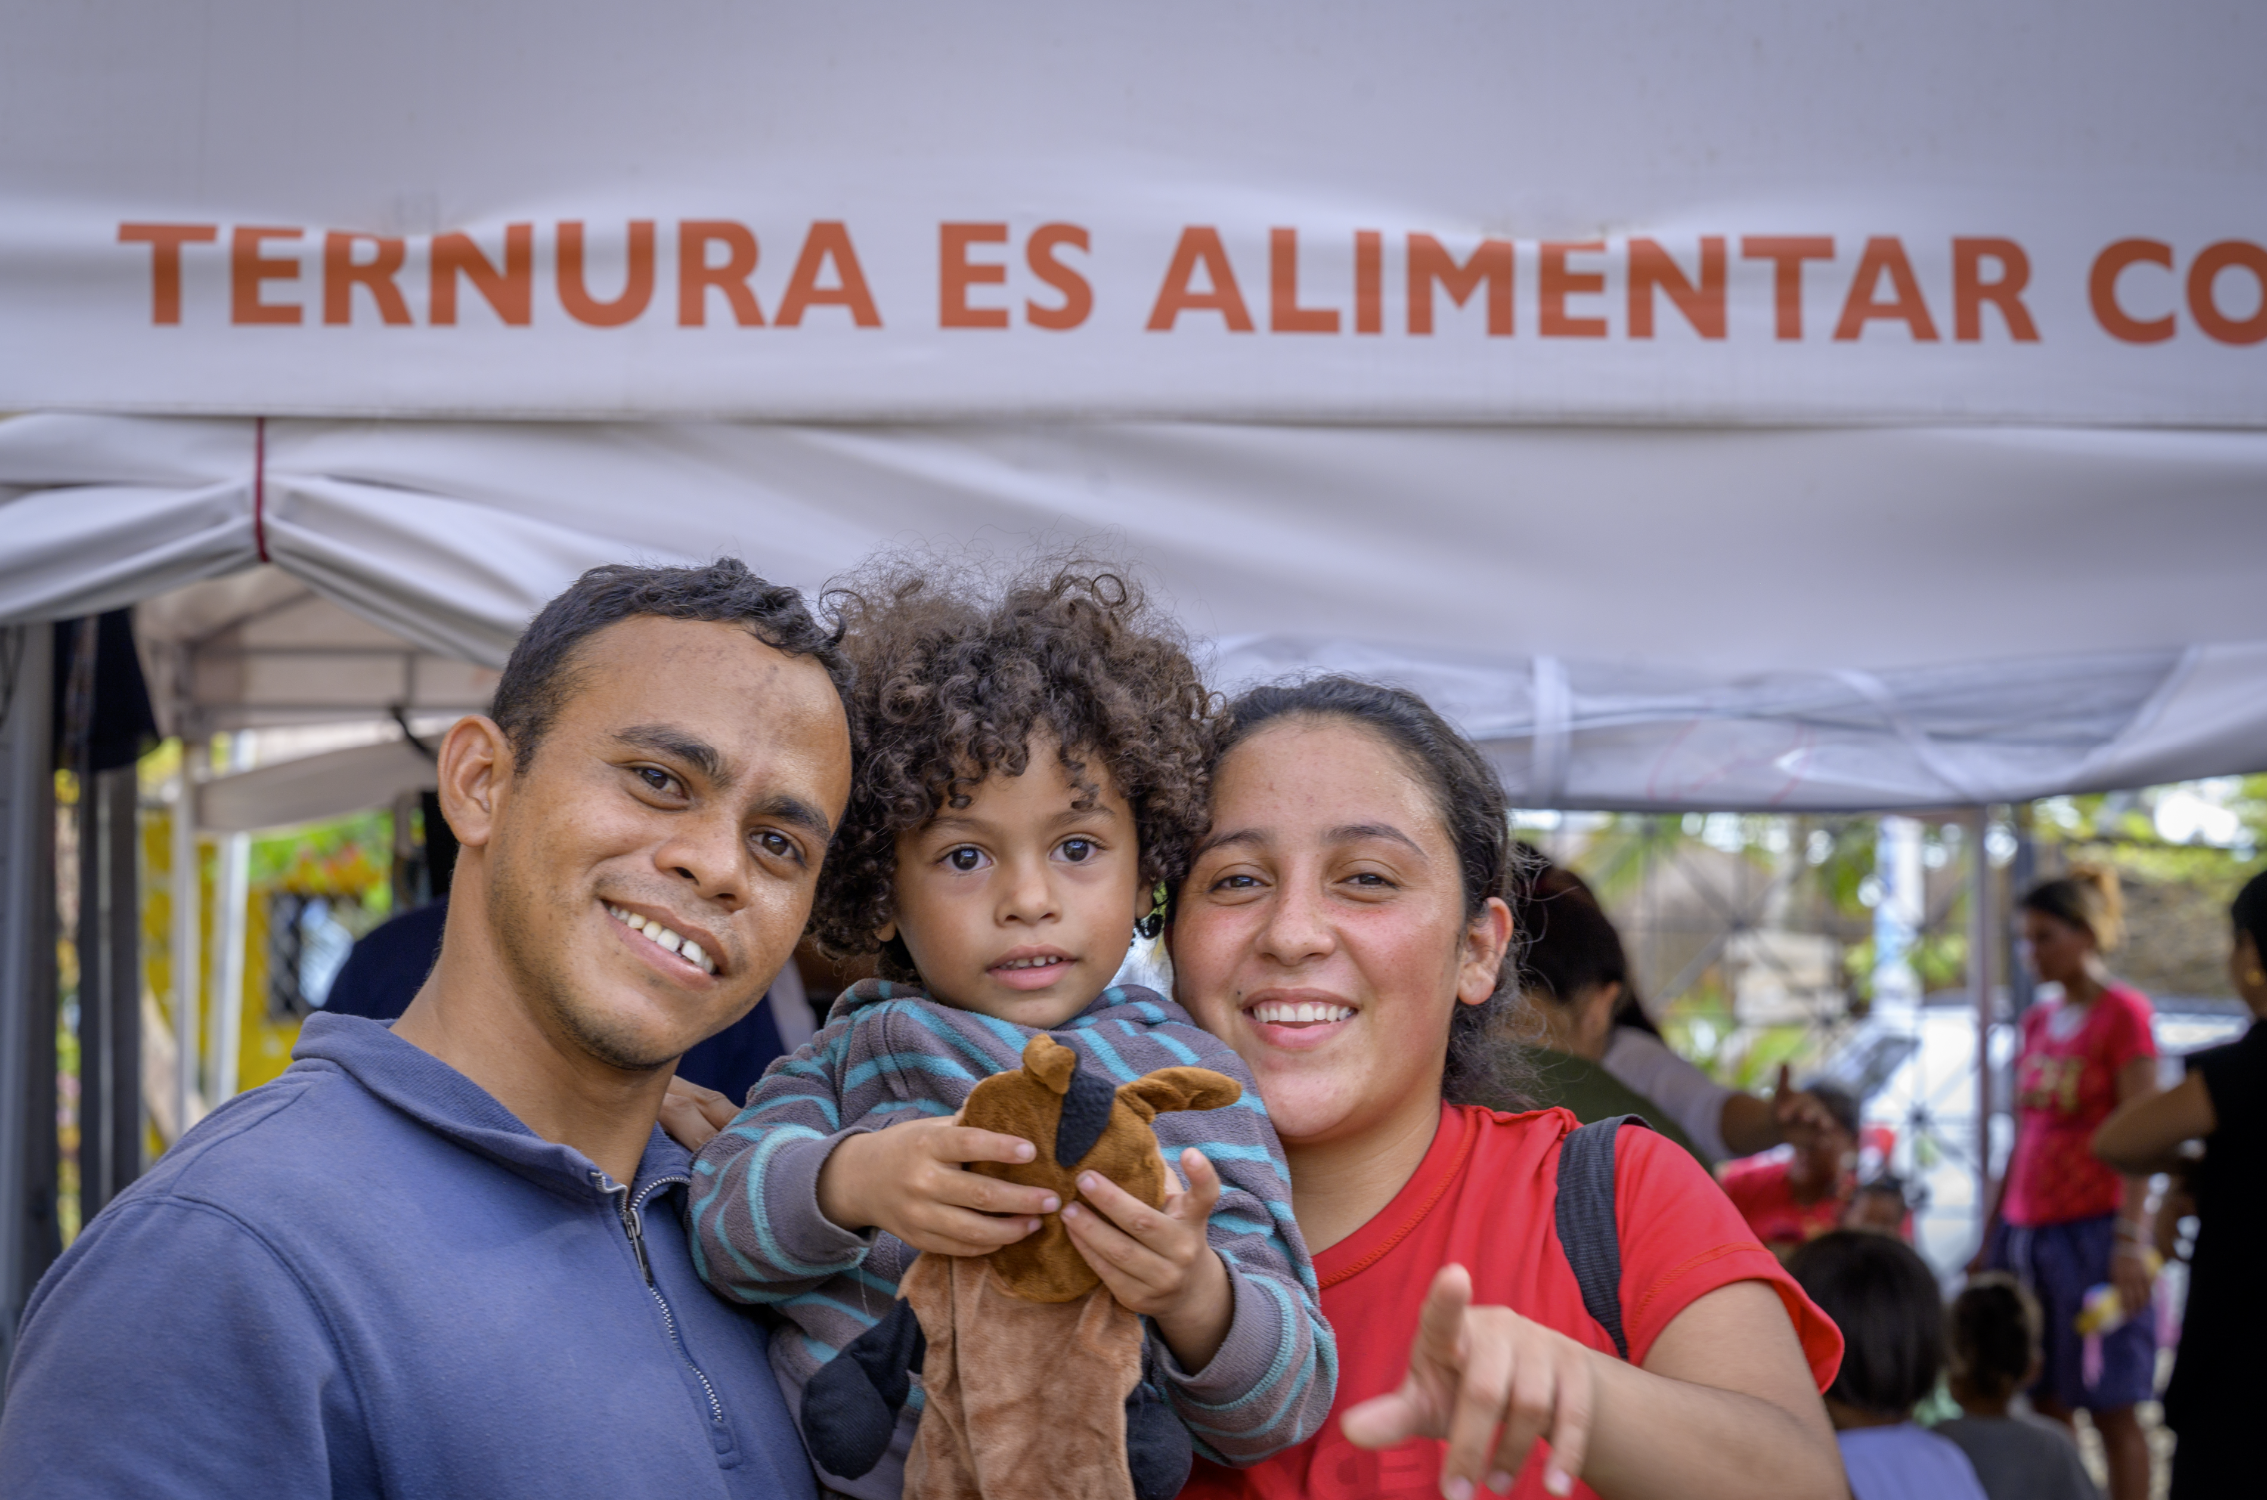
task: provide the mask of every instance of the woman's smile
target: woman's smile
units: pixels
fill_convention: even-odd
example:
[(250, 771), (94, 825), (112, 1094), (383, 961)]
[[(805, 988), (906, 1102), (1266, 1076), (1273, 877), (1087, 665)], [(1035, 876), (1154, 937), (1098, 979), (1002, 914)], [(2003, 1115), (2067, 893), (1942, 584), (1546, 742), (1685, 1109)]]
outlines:
[(1327, 992), (1308, 989), (1270, 989), (1249, 996), (1239, 1011), (1241, 1018), (1263, 1044), (1289, 1051), (1312, 1051), (1349, 1032), (1359, 1014), (1358, 1008)]

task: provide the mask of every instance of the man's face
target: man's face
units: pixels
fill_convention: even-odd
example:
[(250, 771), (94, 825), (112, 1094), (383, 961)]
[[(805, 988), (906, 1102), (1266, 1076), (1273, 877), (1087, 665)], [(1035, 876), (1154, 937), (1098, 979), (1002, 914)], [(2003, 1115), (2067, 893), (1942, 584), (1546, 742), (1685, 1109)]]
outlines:
[(845, 715), (822, 665), (764, 645), (739, 625), (636, 617), (608, 627), (583, 642), (570, 665), (570, 696), (529, 761), (504, 777), (486, 853), (487, 903), (496, 943), (517, 990), (534, 1006), (537, 1023), (562, 1044), (624, 1070), (648, 1071), (667, 1065), (750, 1010), (790, 955), (807, 921), (820, 861), (849, 794), (850, 748)]

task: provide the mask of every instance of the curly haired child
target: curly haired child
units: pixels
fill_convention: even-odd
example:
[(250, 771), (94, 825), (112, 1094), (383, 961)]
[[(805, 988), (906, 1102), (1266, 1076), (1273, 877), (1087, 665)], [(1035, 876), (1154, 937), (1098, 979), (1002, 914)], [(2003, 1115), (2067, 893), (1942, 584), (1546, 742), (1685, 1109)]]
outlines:
[[(793, 1410), (816, 1371), (887, 1313), (916, 1251), (978, 1256), (1023, 1238), (1054, 1213), (1114, 1296), (1148, 1321), (1151, 1360), (1165, 1398), (1207, 1458), (1245, 1465), (1312, 1435), (1332, 1403), (1336, 1358), (1309, 1257), (1291, 1215), (1285, 1160), (1243, 1063), (1165, 996), (1113, 983), (1137, 926), (1182, 876), (1209, 814), (1204, 741), (1210, 699), (1176, 632), (1119, 572), (1077, 563), (994, 587), (900, 567), (832, 597), (849, 630), (859, 762), (846, 818), (822, 873), (813, 931), (836, 954), (880, 953), (880, 976), (845, 991), (814, 1040), (766, 1074), (739, 1116), (701, 1152), (692, 1213), (700, 1274), (726, 1298), (769, 1307), (791, 1324), (771, 1340), (772, 1362)], [(1188, 1184), (1154, 1211), (1100, 1178), (1082, 1178), (1075, 1203), (962, 1169), (968, 1163), (1030, 1160), (1029, 1142), (960, 1125), (955, 1116), (977, 1081), (1018, 1065), (1027, 1040), (1046, 1031), (1115, 1084), (1162, 1067), (1197, 1064), (1236, 1078), (1245, 1098), (1230, 1108), (1159, 1115), (1155, 1130)], [(899, 1495), (919, 1402), (903, 1412), (887, 1458), (865, 1475), (820, 1474), (834, 1491), (875, 1500)]]

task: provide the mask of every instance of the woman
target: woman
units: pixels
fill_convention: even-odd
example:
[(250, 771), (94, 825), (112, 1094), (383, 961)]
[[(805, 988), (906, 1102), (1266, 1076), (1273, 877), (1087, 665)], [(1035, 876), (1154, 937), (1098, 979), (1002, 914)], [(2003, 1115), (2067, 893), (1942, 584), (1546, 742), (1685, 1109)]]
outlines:
[(1515, 882), (1514, 927), (1525, 940), (1521, 956), (1519, 1010), (1512, 1024), (1524, 1098), (1474, 1098), (1470, 1101), (1517, 1109), (1539, 1104), (1566, 1107), (1584, 1122), (1635, 1113), (1708, 1167), (1719, 1154), (1704, 1149), (1661, 1101), (1619, 1079), (1606, 1060), (1621, 1002), (1629, 992), (1626, 955), (1615, 927), (1577, 877), (1559, 867), (1538, 861)]
[(2267, 1244), (2267, 1024), (2267, 874), (2245, 885), (2230, 908), (2235, 931), (2228, 968), (2236, 989), (2255, 1019), (2241, 1040), (2189, 1056), (2184, 1080), (2171, 1090), (2124, 1105), (2096, 1132), (2092, 1149), (2108, 1165), (2136, 1176), (2176, 1166), (2175, 1150), (2187, 1140), (2203, 1139), (2206, 1152), (2195, 1176), (2199, 1223), (2177, 1364), (2164, 1398), (2166, 1420), (2178, 1436), (2170, 1484), (2174, 1500), (2239, 1493), (2256, 1481), (2257, 1357), (2267, 1342), (2267, 1284), (2257, 1268)]
[(1829, 1113), (1811, 1093), (1792, 1089), (1788, 1067), (1779, 1067), (1775, 1095), (1768, 1100), (1719, 1083), (1669, 1047), (1640, 1004), (1630, 981), (1625, 949), (1595, 895), (1582, 879), (1521, 842), (1515, 850), (1530, 872), (1517, 881), (1516, 924), (1526, 941), (1524, 981), (1544, 1047), (1579, 1063), (1552, 1060), (1542, 1072), (1550, 1103), (1563, 1103), (1584, 1120), (1594, 1118), (1590, 1103), (1606, 1106), (1616, 1085), (1624, 1100), (1640, 1101), (1648, 1123), (1690, 1146), (1704, 1163), (1764, 1152), (1791, 1140), (1803, 1141), (1831, 1124)]
[[(2133, 1407), (2154, 1394), (2154, 1337), (2146, 1176), (2121, 1178), (2090, 1153), (2090, 1138), (2116, 1108), (2155, 1093), (2156, 1057), (2150, 1003), (2140, 993), (2110, 980), (2104, 956), (2123, 935), (2117, 878), (2110, 871), (2079, 866), (2068, 876), (2034, 886), (2021, 902), (2025, 943), (2037, 978), (2061, 986), (2061, 998), (2026, 1011), (2015, 1069), (2016, 1139), (1982, 1254), (1970, 1268), (2009, 1270), (2039, 1299), (2044, 1317), (2045, 1369), (2030, 1395), (2036, 1412), (2070, 1426), (2077, 1408), (2087, 1408), (2104, 1444), (2112, 1500), (2144, 1500), (2150, 1489), (2148, 1446)], [(2097, 1380), (2075, 1326), (2090, 1288), (2114, 1284), (2129, 1318), (2101, 1337)]]
[(1447, 1103), (1484, 1066), (1491, 1015), (1506, 1001), (1512, 916), (1501, 897), (1508, 847), (1502, 792), (1480, 755), (1412, 694), (1339, 679), (1255, 690), (1232, 705), (1216, 761), (1213, 822), (1176, 903), (1170, 938), (1180, 1000), (1249, 1064), (1291, 1164), (1294, 1204), (1340, 1344), (1340, 1410), (1318, 1438), (1245, 1471), (1199, 1465), (1190, 1496), (1472, 1496), (1482, 1484), (1527, 1496), (1594, 1491), (1611, 1498), (1841, 1495), (1841, 1469), (1818, 1393), (1835, 1371), (1841, 1341), (1687, 1155), (1647, 1130), (1620, 1131), (1613, 1167), (1626, 1362), (1584, 1303), (1553, 1226), (1560, 1145), (1575, 1124), (1563, 1111), (1513, 1116)]

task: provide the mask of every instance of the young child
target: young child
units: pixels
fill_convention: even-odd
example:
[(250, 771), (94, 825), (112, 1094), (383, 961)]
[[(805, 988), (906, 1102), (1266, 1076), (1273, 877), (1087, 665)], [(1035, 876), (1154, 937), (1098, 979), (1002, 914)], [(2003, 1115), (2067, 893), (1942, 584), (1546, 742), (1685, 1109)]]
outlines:
[[(1075, 566), (998, 592), (901, 574), (839, 599), (858, 676), (854, 707), (860, 755), (849, 808), (823, 870), (813, 929), (835, 952), (880, 952), (880, 975), (843, 993), (814, 1040), (767, 1072), (740, 1115), (698, 1157), (692, 1210), (697, 1267), (715, 1291), (781, 1314), (770, 1357), (792, 1411), (816, 1370), (887, 1313), (915, 1252), (978, 1256), (1025, 1237), (1053, 1211), (1116, 1299), (1149, 1321), (1151, 1361), (1165, 1396), (1207, 1458), (1244, 1465), (1310, 1437), (1331, 1407), (1337, 1361), (1309, 1257), (1290, 1211), (1287, 1166), (1246, 1067), (1172, 1001), (1144, 988), (1111, 986), (1137, 926), (1181, 877), (1209, 812), (1202, 743), (1209, 698), (1184, 648), (1122, 577)], [(1082, 1180), (1076, 1203), (963, 1170), (967, 1162), (1029, 1160), (1029, 1142), (960, 1126), (954, 1116), (978, 1080), (1019, 1065), (1026, 1041), (1046, 1031), (1114, 1084), (1177, 1064), (1214, 1068), (1244, 1087), (1236, 1106), (1158, 1115), (1155, 1132), (1188, 1184), (1154, 1212), (1101, 1179)], [(883, 1464), (857, 1478), (820, 1472), (827, 1487), (866, 1500), (896, 1500), (920, 1402), (909, 1401)]]
[(1897, 1239), (1873, 1232), (1837, 1229), (1803, 1243), (1787, 1260), (1787, 1270), (1842, 1332), (1846, 1346), (1840, 1370), (1825, 1396), (1854, 1500), (1986, 1500), (1973, 1467), (1959, 1446), (1913, 1423), (1913, 1410), (1934, 1389), (1944, 1366), (1943, 1306), (1934, 1275), (1914, 1251)]
[(1909, 1244), (1912, 1240), (1912, 1206), (1903, 1180), (1894, 1174), (1884, 1172), (1860, 1184), (1843, 1212), (1839, 1227), (1894, 1235)]
[(1951, 1393), (1966, 1415), (1933, 1429), (1959, 1446), (1971, 1461), (1989, 1500), (2098, 1500), (2099, 1493), (2085, 1470), (2075, 1445), (2060, 1424), (2010, 1408), (2016, 1394), (2036, 1379), (2043, 1364), (2041, 1314), (2036, 1300), (2010, 1275), (1995, 1272), (1976, 1275), (1953, 1301), (1947, 1320)]

